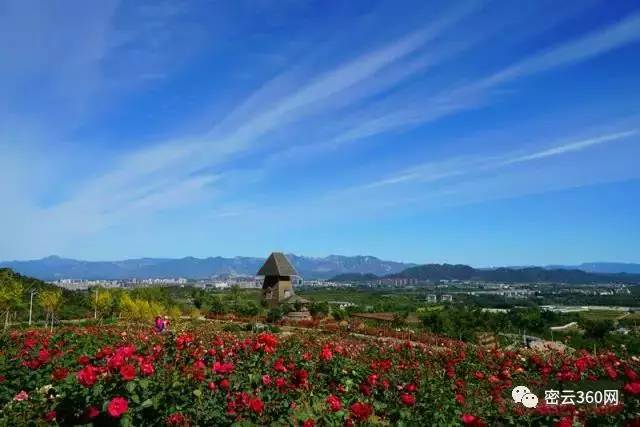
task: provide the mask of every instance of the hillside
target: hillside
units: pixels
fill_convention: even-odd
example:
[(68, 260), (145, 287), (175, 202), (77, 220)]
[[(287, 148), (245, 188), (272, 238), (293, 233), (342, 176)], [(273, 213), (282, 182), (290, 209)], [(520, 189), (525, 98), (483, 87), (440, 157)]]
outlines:
[[(34, 318), (42, 318), (41, 309), (37, 302), (37, 296), (39, 291), (58, 288), (56, 286), (46, 283), (38, 279), (19, 274), (8, 268), (0, 268), (0, 286), (7, 281), (18, 281), (22, 286), (22, 302), (18, 311), (28, 312), (31, 290), (35, 291), (35, 296), (33, 308)], [(84, 315), (91, 309), (89, 301), (86, 295), (81, 292), (62, 289), (63, 299), (60, 311), (61, 316), (65, 318), (76, 318)]]
[(606, 262), (589, 262), (573, 266), (557, 265), (547, 266), (548, 269), (576, 269), (591, 273), (612, 274), (626, 273), (629, 274), (640, 274), (640, 264), (634, 263)]

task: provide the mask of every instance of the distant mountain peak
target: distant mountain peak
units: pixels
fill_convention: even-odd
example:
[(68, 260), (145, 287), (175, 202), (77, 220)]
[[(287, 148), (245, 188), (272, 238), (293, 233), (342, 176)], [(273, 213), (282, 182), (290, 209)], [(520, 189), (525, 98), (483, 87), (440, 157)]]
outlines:
[[(182, 277), (190, 279), (203, 279), (224, 274), (255, 275), (266, 258), (237, 256), (232, 258), (216, 257), (198, 258), (189, 256), (177, 259), (155, 258), (142, 258), (117, 261), (81, 261), (51, 256), (39, 260), (0, 262), (0, 268), (5, 266), (24, 274), (44, 280), (65, 279), (118, 279), (141, 278), (167, 278)], [(329, 278), (339, 274), (356, 273), (381, 275), (399, 272), (415, 264), (381, 260), (372, 256), (352, 256), (330, 255), (326, 257), (309, 257), (286, 254), (299, 273), (306, 279)]]

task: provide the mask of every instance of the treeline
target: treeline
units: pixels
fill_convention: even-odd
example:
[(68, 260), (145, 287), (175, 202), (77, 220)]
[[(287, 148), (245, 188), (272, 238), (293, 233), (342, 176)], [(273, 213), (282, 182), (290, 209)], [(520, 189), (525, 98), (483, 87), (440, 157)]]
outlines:
[(142, 288), (133, 290), (93, 288), (86, 291), (72, 291), (63, 289), (29, 277), (23, 276), (8, 269), (0, 269), (0, 316), (5, 328), (11, 324), (27, 322), (30, 316), (34, 322), (45, 321), (52, 324), (60, 320), (67, 320), (95, 318), (99, 320), (119, 318), (146, 320), (158, 315), (168, 315), (175, 317), (190, 313), (191, 306), (172, 290), (167, 288)]
[(16, 273), (10, 269), (2, 268), (0, 272), (0, 313), (3, 317), (2, 320), (5, 326), (11, 322), (22, 321), (28, 321), (30, 309), (32, 319), (52, 321), (55, 317), (74, 318), (85, 315), (90, 306), (84, 296), (77, 292), (67, 291), (39, 280)]
[[(526, 308), (513, 308), (505, 312), (491, 312), (476, 308), (453, 306), (436, 306), (419, 314), (424, 328), (434, 333), (468, 341), (476, 341), (479, 334), (490, 333), (494, 334), (531, 335), (546, 339), (562, 340), (572, 347), (577, 348), (591, 348), (595, 345), (602, 347), (620, 347), (636, 354), (640, 351), (640, 338), (636, 335), (625, 335), (614, 333), (615, 329), (620, 326), (633, 326), (624, 321), (616, 322), (605, 319), (599, 320), (586, 318), (577, 313), (560, 313), (538, 309), (534, 307)], [(575, 321), (578, 326), (574, 330), (563, 332), (552, 332), (550, 327), (568, 324)]]

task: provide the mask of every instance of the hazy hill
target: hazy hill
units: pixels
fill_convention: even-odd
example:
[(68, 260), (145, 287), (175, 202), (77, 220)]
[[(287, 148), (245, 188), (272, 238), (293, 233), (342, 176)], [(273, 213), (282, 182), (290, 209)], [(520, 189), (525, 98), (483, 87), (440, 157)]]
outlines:
[[(246, 257), (225, 258), (221, 257), (198, 258), (188, 257), (178, 259), (144, 258), (119, 261), (84, 261), (51, 256), (40, 260), (0, 262), (0, 267), (8, 267), (19, 273), (45, 280), (66, 279), (117, 279), (140, 278), (163, 278), (182, 277), (192, 279), (208, 278), (212, 276), (229, 274), (254, 275), (265, 260), (264, 258)], [(329, 278), (339, 274), (350, 273), (369, 273), (380, 275), (397, 273), (415, 264), (386, 261), (370, 256), (346, 256), (332, 255), (320, 258), (307, 257), (290, 254), (287, 256), (299, 273), (306, 279), (319, 278)]]
[(554, 269), (577, 269), (588, 272), (593, 273), (615, 274), (617, 273), (640, 274), (640, 264), (632, 263), (602, 262), (590, 262), (573, 266), (557, 265), (547, 266), (547, 268)]
[[(526, 282), (571, 283), (595, 283), (612, 282), (640, 284), (640, 275), (620, 274), (605, 274), (591, 273), (575, 269), (550, 269), (539, 267), (509, 268), (478, 269), (465, 265), (435, 264), (427, 264), (408, 268), (401, 272), (385, 276), (391, 278), (403, 278), (429, 281), (446, 280), (477, 280), (491, 282), (503, 282), (507, 283)], [(351, 281), (374, 280), (370, 277), (358, 276), (351, 275), (349, 276), (336, 276), (335, 280)]]

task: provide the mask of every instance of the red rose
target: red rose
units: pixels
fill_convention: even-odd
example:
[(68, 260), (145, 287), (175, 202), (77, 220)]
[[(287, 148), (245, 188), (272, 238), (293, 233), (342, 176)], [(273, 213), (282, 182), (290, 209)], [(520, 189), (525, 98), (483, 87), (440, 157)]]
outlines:
[(350, 408), (352, 415), (356, 418), (360, 420), (366, 420), (371, 416), (373, 412), (373, 408), (368, 404), (360, 402), (355, 402), (357, 403), (352, 404)]
[(465, 399), (463, 395), (461, 394), (456, 394), (455, 398), (456, 402), (460, 405), (464, 405), (465, 401)]
[(284, 366), (284, 362), (283, 359), (279, 358), (274, 362), (273, 369), (279, 372), (286, 372), (287, 370), (288, 369)]
[(225, 378), (219, 383), (220, 388), (226, 391), (227, 389), (228, 391), (230, 387), (230, 383), (229, 380)]
[(88, 356), (84, 355), (78, 358), (78, 363), (81, 365), (87, 365), (90, 363), (90, 359)]
[(309, 418), (303, 422), (302, 427), (314, 427), (315, 425), (315, 423), (313, 419)]
[(263, 412), (264, 408), (264, 404), (261, 399), (256, 397), (249, 400), (249, 408), (254, 412), (259, 414)]
[(42, 364), (49, 362), (51, 358), (51, 354), (50, 353), (47, 349), (41, 349), (38, 354), (38, 359)]
[(605, 371), (607, 375), (610, 379), (614, 380), (618, 377), (618, 373), (615, 368), (614, 368), (610, 365), (608, 365), (605, 367)]
[(326, 346), (322, 348), (320, 356), (320, 359), (324, 361), (329, 361), (332, 359), (333, 355), (329, 347), (327, 346)]
[(155, 369), (152, 363), (148, 362), (144, 362), (140, 365), (140, 369), (143, 375), (148, 376), (153, 375), (155, 371)]
[(276, 385), (278, 388), (282, 388), (286, 386), (286, 381), (284, 378), (280, 377), (277, 377), (275, 381)]
[(55, 369), (52, 372), (52, 379), (55, 381), (61, 381), (65, 379), (68, 375), (68, 370), (64, 368), (60, 367)]
[(107, 411), (111, 417), (118, 418), (128, 410), (128, 402), (126, 398), (120, 397), (115, 397), (108, 403)]
[(341, 401), (338, 397), (333, 395), (329, 395), (326, 400), (326, 402), (329, 406), (332, 412), (340, 411), (341, 407)]
[(135, 367), (129, 364), (125, 364), (121, 366), (119, 370), (120, 374), (125, 381), (130, 381), (136, 378), (136, 371)]
[(475, 415), (469, 414), (464, 414), (461, 416), (461, 420), (463, 424), (468, 425), (474, 425), (478, 419)]
[(99, 409), (93, 405), (86, 408), (85, 413), (86, 418), (91, 419), (93, 419), (97, 417), (100, 413)]
[(228, 374), (232, 372), (234, 368), (234, 367), (233, 363), (229, 362), (223, 363), (216, 361), (213, 366), (213, 369), (216, 373), (221, 374)]
[(272, 380), (270, 376), (271, 375), (263, 375), (262, 377), (262, 381), (263, 385), (267, 386), (271, 384)]
[(360, 384), (359, 389), (363, 395), (364, 394), (365, 396), (369, 396), (372, 394), (372, 390), (371, 386), (368, 385), (363, 383), (364, 384)]
[(573, 425), (573, 417), (569, 416), (565, 416), (559, 420), (554, 424), (554, 427), (572, 427)]
[(403, 393), (400, 397), (402, 403), (408, 406), (412, 406), (414, 405), (416, 401), (415, 396), (411, 394)]
[(182, 413), (178, 412), (172, 414), (167, 417), (166, 422), (168, 425), (177, 426), (184, 426), (188, 425), (187, 421), (185, 417)]
[(208, 383), (208, 386), (209, 390), (214, 391), (217, 389), (217, 386), (215, 382), (212, 381)]
[(464, 414), (461, 416), (461, 420), (463, 424), (472, 426), (477, 427), (485, 427), (486, 425), (480, 418), (471, 414)]
[(57, 415), (55, 410), (50, 410), (52, 411), (47, 412), (44, 417), (45, 421), (51, 423), (55, 421)]
[(411, 383), (410, 383), (406, 385), (405, 390), (411, 393), (415, 392), (417, 390), (417, 386), (415, 384)]
[(634, 395), (640, 395), (640, 382), (633, 382), (626, 384), (624, 387), (624, 391), (629, 394)]
[(93, 386), (97, 380), (96, 370), (92, 365), (87, 365), (79, 371), (76, 376), (79, 383), (85, 387), (89, 388)]

